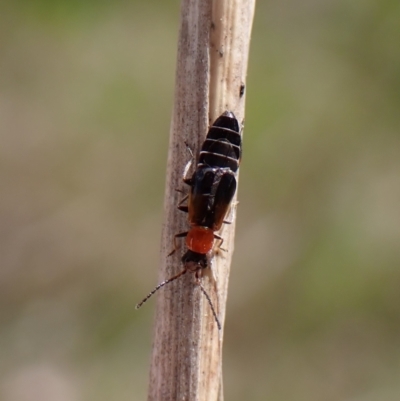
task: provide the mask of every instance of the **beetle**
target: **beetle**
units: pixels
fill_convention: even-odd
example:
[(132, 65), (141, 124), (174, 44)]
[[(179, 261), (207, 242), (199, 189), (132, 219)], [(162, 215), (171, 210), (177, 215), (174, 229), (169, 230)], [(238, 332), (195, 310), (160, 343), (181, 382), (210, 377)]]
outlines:
[[(217, 233), (221, 228), (223, 223), (229, 223), (224, 220), (228, 212), (237, 187), (236, 176), (241, 159), (242, 147), (241, 126), (232, 111), (225, 111), (210, 127), (199, 154), (196, 168), (191, 177), (186, 176), (193, 160), (193, 155), (185, 169), (183, 180), (190, 188), (189, 193), (178, 205), (178, 209), (188, 214), (189, 230), (175, 235), (174, 240), (174, 249), (169, 255), (173, 254), (177, 248), (176, 242), (177, 238), (186, 237), (186, 244), (187, 250), (181, 259), (184, 267), (180, 273), (162, 282), (140, 302), (136, 305), (136, 309), (142, 306), (158, 289), (182, 276), (187, 272), (195, 273), (196, 282), (207, 299), (219, 329), (222, 329), (216, 312), (209, 296), (201, 283), (201, 271), (209, 266), (215, 239), (220, 240), (218, 246), (220, 250), (223, 240)], [(182, 204), (187, 200), (187, 205)]]

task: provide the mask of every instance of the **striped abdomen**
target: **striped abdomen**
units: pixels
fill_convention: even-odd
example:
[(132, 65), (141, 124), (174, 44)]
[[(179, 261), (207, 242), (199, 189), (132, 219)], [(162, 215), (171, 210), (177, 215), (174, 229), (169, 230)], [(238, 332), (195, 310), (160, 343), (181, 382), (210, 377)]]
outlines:
[(207, 166), (221, 168), (229, 168), (235, 173), (237, 172), (241, 157), (241, 140), (240, 129), (238, 121), (232, 112), (226, 111), (219, 117), (209, 129), (205, 142), (204, 142), (199, 155), (198, 167)]

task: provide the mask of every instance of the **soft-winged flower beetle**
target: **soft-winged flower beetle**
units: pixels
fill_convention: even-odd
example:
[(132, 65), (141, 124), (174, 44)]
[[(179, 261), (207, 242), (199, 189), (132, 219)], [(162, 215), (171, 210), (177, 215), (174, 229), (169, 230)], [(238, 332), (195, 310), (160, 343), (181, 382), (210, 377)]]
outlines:
[[(174, 249), (170, 254), (174, 253), (177, 248), (176, 239), (186, 237), (187, 252), (181, 258), (184, 268), (180, 273), (162, 282), (136, 306), (136, 310), (151, 297), (158, 289), (180, 277), (188, 271), (195, 273), (196, 281), (209, 304), (219, 329), (221, 326), (210, 298), (200, 281), (201, 271), (209, 266), (210, 255), (214, 247), (214, 239), (220, 240), (217, 248), (221, 248), (223, 240), (217, 233), (221, 228), (229, 209), (236, 190), (236, 174), (240, 164), (242, 148), (241, 128), (234, 114), (230, 111), (225, 111), (210, 127), (199, 154), (197, 166), (191, 177), (185, 177), (192, 161), (189, 162), (185, 169), (183, 180), (190, 188), (189, 194), (178, 204), (178, 209), (188, 213), (189, 231), (176, 234), (174, 240)], [(187, 205), (181, 204), (187, 200)]]

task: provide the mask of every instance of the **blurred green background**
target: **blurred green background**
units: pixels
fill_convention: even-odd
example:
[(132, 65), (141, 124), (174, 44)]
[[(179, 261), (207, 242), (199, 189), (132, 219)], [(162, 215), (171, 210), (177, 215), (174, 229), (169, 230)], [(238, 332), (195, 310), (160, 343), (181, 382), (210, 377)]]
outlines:
[[(0, 400), (5, 401), (72, 401), (145, 400), (155, 300), (136, 313), (134, 306), (156, 283), (169, 126), (173, 100), (174, 73), (180, 5), (178, 1), (134, 1), (21, 0), (0, 3), (0, 356)], [(258, 2), (249, 65), (243, 162), (241, 166), (237, 233), (228, 304), (224, 348), (224, 384), (226, 401), (363, 401), (400, 400), (400, 3), (396, 1), (287, 1)]]

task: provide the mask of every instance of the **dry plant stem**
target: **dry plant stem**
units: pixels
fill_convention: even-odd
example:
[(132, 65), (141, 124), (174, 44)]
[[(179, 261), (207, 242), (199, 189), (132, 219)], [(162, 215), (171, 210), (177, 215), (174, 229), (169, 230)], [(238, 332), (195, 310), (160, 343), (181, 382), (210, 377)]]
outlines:
[[(176, 209), (182, 195), (174, 189), (183, 189), (182, 176), (184, 165), (190, 158), (185, 145), (185, 140), (190, 145), (196, 155), (205, 137), (209, 124), (225, 110), (232, 110), (241, 122), (244, 114), (244, 97), (240, 93), (241, 86), (245, 81), (250, 33), (254, 9), (254, 0), (215, 0), (215, 6), (211, 0), (183, 0), (181, 8), (181, 25), (179, 35), (174, 109), (171, 125), (165, 203), (165, 218), (162, 235), (160, 281), (176, 274), (184, 268), (180, 259), (184, 246), (171, 257), (167, 257), (173, 246), (174, 235), (188, 230), (186, 215)], [(187, 400), (192, 401), (222, 401), (222, 339), (223, 331), (219, 332), (208, 303), (195, 282), (194, 274), (188, 273), (160, 290), (157, 297), (157, 307), (150, 375), (149, 401)], [(233, 247), (234, 224), (224, 226), (222, 234), (227, 252), (219, 253), (213, 258), (212, 270), (206, 269), (203, 275), (202, 282), (217, 309), (220, 321), (224, 322), (229, 270)]]

